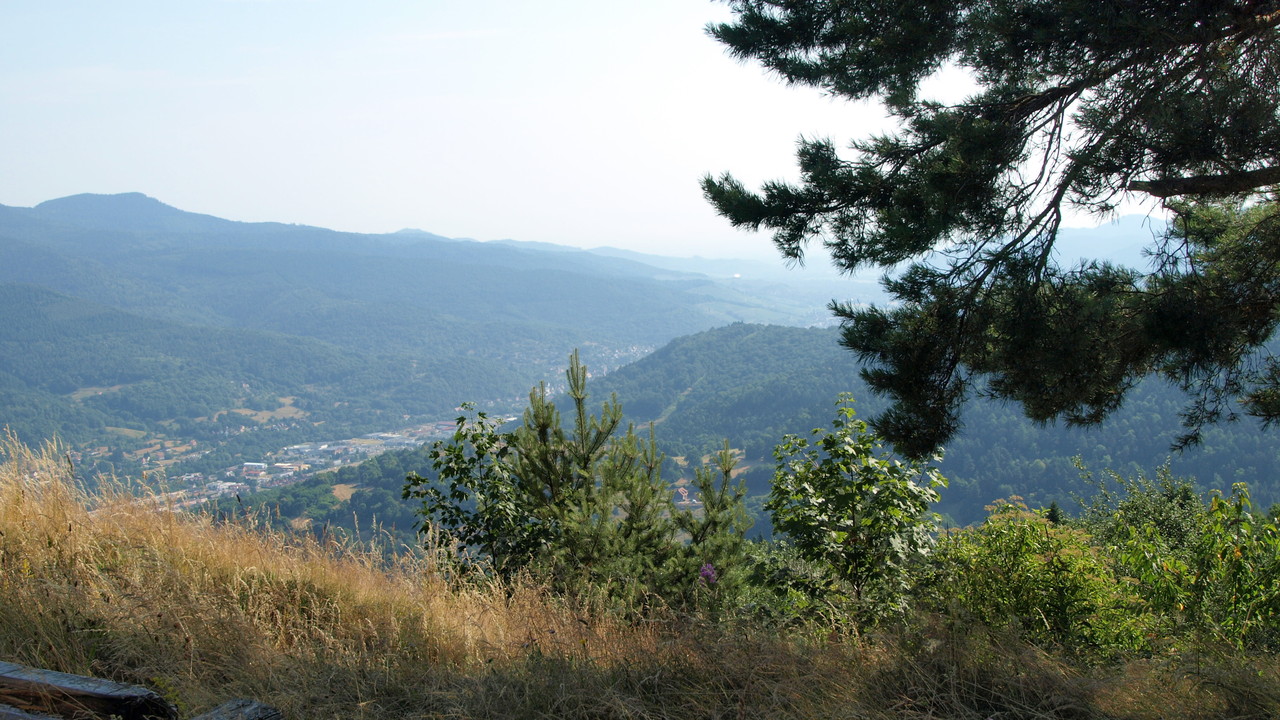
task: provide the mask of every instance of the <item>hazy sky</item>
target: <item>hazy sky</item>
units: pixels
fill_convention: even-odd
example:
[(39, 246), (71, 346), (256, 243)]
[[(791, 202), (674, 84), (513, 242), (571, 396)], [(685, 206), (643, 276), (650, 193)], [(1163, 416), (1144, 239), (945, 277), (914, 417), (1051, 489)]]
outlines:
[(607, 245), (671, 255), (744, 256), (771, 253), (768, 236), (734, 231), (701, 199), (700, 176), (730, 170), (748, 183), (795, 176), (793, 151), (799, 135), (830, 137), (840, 143), (886, 125), (879, 108), (830, 100), (812, 89), (787, 87), (754, 64), (738, 64), (704, 33), (706, 23), (730, 18), (726, 5), (705, 0), (443, 0), (342, 2), (326, 0), (0, 0), (0, 204), (26, 206), (75, 193), (143, 192), (175, 207), (237, 220), (291, 222), (367, 233), (417, 228), (448, 236), (554, 242), (584, 247)]

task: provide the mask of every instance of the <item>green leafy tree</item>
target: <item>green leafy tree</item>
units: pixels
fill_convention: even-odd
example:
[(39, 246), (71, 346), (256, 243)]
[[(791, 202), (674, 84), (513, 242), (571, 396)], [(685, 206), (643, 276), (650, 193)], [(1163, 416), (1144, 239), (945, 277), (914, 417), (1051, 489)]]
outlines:
[[(1196, 440), (1200, 426), (1247, 412), (1271, 422), (1280, 419), (1280, 363), (1262, 349), (1280, 318), (1280, 221), (1273, 191), (1280, 179), (1280, 6), (1272, 0), (1099, 0), (890, 2), (886, 0), (728, 0), (737, 18), (709, 29), (737, 58), (757, 60), (786, 80), (850, 100), (879, 99), (899, 124), (897, 131), (856, 141), (846, 153), (826, 138), (800, 140), (798, 183), (771, 182), (755, 193), (728, 174), (703, 180), (706, 197), (736, 226), (769, 231), (784, 257), (800, 261), (809, 242), (822, 242), (840, 269), (898, 268), (884, 283), (897, 302), (887, 309), (832, 303), (844, 326), (843, 342), (872, 365), (864, 377), (894, 405), (876, 420), (877, 430), (910, 456), (925, 456), (959, 429), (958, 410), (975, 386), (1019, 403), (1031, 419), (1097, 423), (1115, 409), (1139, 378), (1158, 372), (1190, 392), (1183, 443)], [(1127, 197), (1161, 200), (1174, 216), (1168, 231), (1153, 239), (1153, 267), (1145, 272), (1097, 261), (1064, 267), (1056, 261), (1058, 231), (1068, 208), (1106, 217)], [(920, 97), (920, 82), (951, 63), (969, 71), (978, 90), (960, 104), (947, 105)]]
[[(502, 422), (478, 411), (473, 419), (466, 414), (457, 418), (455, 431), (450, 442), (435, 442), (429, 455), (436, 481), (411, 472), (406, 478), (402, 494), (404, 499), (422, 500), (420, 532), (429, 535), (436, 527), (443, 528), (458, 545), (457, 550), (465, 555), (474, 551), (488, 558), (500, 574), (510, 574), (527, 565), (544, 543), (549, 532), (546, 525), (526, 511), (519, 499), (519, 487), (505, 463), (510, 448), (498, 430)], [(463, 404), (464, 413), (474, 412), (474, 405)]]
[(788, 535), (801, 557), (826, 569), (848, 589), (855, 604), (868, 617), (899, 604), (907, 587), (909, 563), (922, 557), (931, 546), (938, 519), (928, 508), (939, 499), (938, 489), (947, 483), (938, 471), (916, 462), (906, 462), (893, 458), (863, 420), (856, 420), (851, 396), (842, 394), (831, 430), (814, 429), (812, 439), (788, 434), (775, 451), (777, 468), (766, 509), (771, 512), (774, 529)]
[[(615, 398), (603, 404), (598, 416), (587, 412), (586, 370), (574, 352), (566, 374), (573, 415), (569, 429), (543, 383), (532, 390), (521, 426), (509, 433), (499, 432), (499, 423), (479, 412), (474, 420), (460, 416), (453, 440), (436, 444), (430, 454), (437, 481), (411, 474), (405, 481), (404, 497), (421, 499), (424, 528), (439, 527), (452, 537), (466, 556), (481, 556), (504, 576), (531, 569), (563, 587), (604, 586), (614, 595), (635, 599), (649, 592), (671, 598), (692, 596), (689, 589), (703, 577), (683, 559), (707, 557), (703, 564), (728, 561), (745, 528), (740, 521), (742, 492), (728, 485), (729, 464), (719, 486), (701, 472), (697, 483), (712, 506), (699, 519), (677, 512), (670, 487), (661, 477), (662, 457), (652, 434), (642, 440), (630, 425), (622, 430), (623, 412)], [(691, 543), (681, 542), (680, 530), (690, 535)]]

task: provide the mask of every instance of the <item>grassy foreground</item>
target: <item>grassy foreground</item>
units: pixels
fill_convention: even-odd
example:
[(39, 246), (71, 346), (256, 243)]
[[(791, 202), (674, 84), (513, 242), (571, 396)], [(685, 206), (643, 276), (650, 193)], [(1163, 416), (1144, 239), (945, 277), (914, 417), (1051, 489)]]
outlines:
[(550, 594), (533, 582), (503, 585), (472, 579), (450, 579), (426, 556), (406, 556), (389, 568), (381, 555), (210, 520), (117, 494), (89, 499), (73, 483), (71, 470), (52, 447), (34, 451), (8, 439), (0, 451), (0, 659), (151, 686), (190, 715), (237, 696), (277, 705), (290, 718), (1210, 718), (1267, 717), (1280, 706), (1280, 666), (1274, 656), (1204, 655), (1131, 660), (1104, 666), (1081, 664), (946, 618), (918, 618), (894, 631), (858, 637), (834, 636), (817, 628), (789, 631), (661, 613), (640, 622)]

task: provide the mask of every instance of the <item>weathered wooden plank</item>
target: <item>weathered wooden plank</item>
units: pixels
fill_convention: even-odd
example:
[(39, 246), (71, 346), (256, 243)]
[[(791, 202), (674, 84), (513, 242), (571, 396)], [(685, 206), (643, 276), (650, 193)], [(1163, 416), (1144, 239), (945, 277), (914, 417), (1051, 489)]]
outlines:
[(177, 720), (176, 708), (149, 689), (100, 679), (33, 668), (13, 663), (0, 662), (0, 703), (5, 703), (24, 711), (46, 713), (71, 720), (93, 720), (115, 716), (124, 720)]
[(28, 712), (12, 706), (4, 704), (0, 704), (0, 720), (62, 720), (54, 716)]
[(271, 706), (253, 700), (237, 699), (226, 702), (210, 711), (190, 720), (283, 720), (283, 715), (281, 711)]

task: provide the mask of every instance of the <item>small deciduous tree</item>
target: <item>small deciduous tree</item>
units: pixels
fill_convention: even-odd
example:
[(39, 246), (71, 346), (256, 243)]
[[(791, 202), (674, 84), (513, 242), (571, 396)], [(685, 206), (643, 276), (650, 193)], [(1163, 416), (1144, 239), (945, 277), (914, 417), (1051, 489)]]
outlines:
[(497, 572), (506, 575), (525, 567), (546, 541), (549, 531), (547, 526), (530, 515), (519, 497), (520, 489), (505, 461), (510, 449), (498, 430), (501, 422), (475, 410), (472, 404), (464, 404), (451, 441), (434, 443), (430, 453), (435, 479), (421, 477), (416, 472), (408, 474), (402, 494), (404, 499), (422, 500), (420, 531), (425, 533), (436, 527), (444, 529), (464, 557), (475, 552), (489, 559)]
[(900, 601), (908, 583), (908, 565), (928, 551), (939, 519), (928, 508), (939, 499), (938, 488), (946, 486), (946, 480), (937, 470), (916, 462), (905, 462), (892, 457), (864, 421), (856, 420), (851, 396), (842, 394), (831, 430), (814, 429), (812, 439), (788, 434), (774, 452), (778, 465), (766, 509), (771, 511), (774, 529), (789, 536), (802, 557), (829, 569), (832, 575), (847, 586), (855, 602), (871, 613), (892, 607)]

